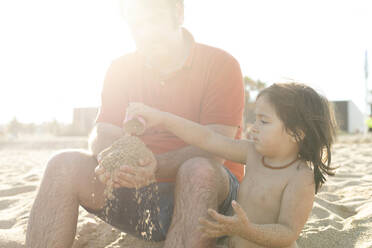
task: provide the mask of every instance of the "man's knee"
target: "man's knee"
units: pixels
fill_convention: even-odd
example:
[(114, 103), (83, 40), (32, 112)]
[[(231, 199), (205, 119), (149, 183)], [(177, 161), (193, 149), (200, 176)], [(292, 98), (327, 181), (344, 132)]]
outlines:
[(180, 168), (177, 175), (177, 185), (189, 186), (193, 188), (203, 188), (209, 191), (213, 191), (217, 192), (218, 200), (218, 204), (226, 198), (229, 190), (229, 179), (228, 174), (222, 164), (220, 164), (216, 161), (201, 157), (196, 157), (191, 159), (190, 159), (183, 163)]
[(216, 168), (216, 165), (210, 160), (206, 158), (200, 157), (196, 157), (188, 160), (183, 163), (179, 169), (177, 176), (177, 178), (183, 181), (186, 180), (190, 183), (199, 184), (205, 182), (209, 182), (215, 181), (218, 168)]
[(84, 168), (81, 168), (90, 164), (94, 164), (94, 158), (88, 153), (84, 151), (80, 150), (65, 150), (67, 151), (62, 151), (52, 156), (47, 163), (46, 170), (45, 174), (53, 174), (57, 173), (60, 175), (74, 175), (78, 173), (78, 172)]

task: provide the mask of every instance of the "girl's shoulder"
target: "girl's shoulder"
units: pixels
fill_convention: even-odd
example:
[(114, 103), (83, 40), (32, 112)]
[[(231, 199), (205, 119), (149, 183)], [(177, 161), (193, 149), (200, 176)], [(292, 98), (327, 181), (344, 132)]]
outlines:
[(295, 174), (292, 178), (292, 180), (301, 181), (302, 181), (305, 183), (314, 183), (314, 173), (312, 169), (309, 164), (305, 161), (299, 161), (298, 165), (296, 165)]

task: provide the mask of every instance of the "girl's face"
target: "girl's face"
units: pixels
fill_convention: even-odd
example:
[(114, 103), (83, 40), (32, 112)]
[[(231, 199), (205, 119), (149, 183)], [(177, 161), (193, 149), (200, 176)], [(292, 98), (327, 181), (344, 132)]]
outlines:
[(251, 136), (254, 141), (256, 150), (261, 154), (268, 157), (282, 157), (289, 156), (294, 153), (298, 151), (298, 146), (294, 138), (286, 132), (285, 126), (281, 120), (277, 115), (275, 110), (271, 103), (268, 100), (267, 96), (263, 95), (257, 99), (255, 109), (255, 113), (256, 119), (254, 124), (251, 130)]

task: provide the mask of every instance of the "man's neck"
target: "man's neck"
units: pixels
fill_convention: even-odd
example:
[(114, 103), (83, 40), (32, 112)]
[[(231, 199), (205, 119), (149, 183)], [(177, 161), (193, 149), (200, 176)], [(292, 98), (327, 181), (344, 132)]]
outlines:
[(190, 42), (186, 39), (184, 38), (182, 30), (180, 30), (179, 37), (173, 44), (172, 46), (169, 46), (169, 56), (161, 60), (159, 59), (150, 60), (152, 59), (147, 59), (147, 63), (153, 68), (157, 71), (158, 71), (160, 75), (166, 75), (176, 71), (180, 69), (185, 63), (188, 57), (190, 52), (191, 46)]

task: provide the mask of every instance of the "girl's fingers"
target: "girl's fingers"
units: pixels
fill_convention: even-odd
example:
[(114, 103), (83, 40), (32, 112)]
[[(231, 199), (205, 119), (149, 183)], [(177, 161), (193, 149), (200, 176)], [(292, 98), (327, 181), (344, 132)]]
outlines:
[(220, 223), (225, 224), (229, 224), (233, 222), (232, 217), (228, 216), (225, 216), (218, 213), (213, 209), (208, 209), (208, 214), (214, 219)]
[(130, 101), (129, 106), (134, 107), (135, 107), (143, 105), (143, 103), (139, 102), (131, 102)]
[(223, 226), (217, 222), (213, 222), (208, 220), (204, 218), (199, 218), (199, 222), (202, 226), (202, 227), (210, 229), (220, 230), (223, 229)]
[(140, 114), (140, 107), (141, 103), (133, 102), (131, 102), (127, 108), (126, 113), (126, 119), (129, 120), (133, 118), (139, 114)]
[(241, 207), (239, 203), (234, 200), (232, 202), (232, 206), (236, 214), (239, 218), (240, 219), (245, 218), (246, 216), (246, 214), (242, 207)]
[(205, 228), (201, 228), (201, 232), (202, 232), (204, 237), (213, 238), (222, 237), (220, 236), (225, 236), (226, 234), (224, 232), (220, 231), (213, 230)]
[(130, 109), (132, 113), (137, 113), (138, 115), (139, 110), (140, 112), (142, 108), (143, 110), (144, 105), (141, 103), (135, 102), (131, 102), (133, 103), (129, 103), (129, 107), (128, 108)]

